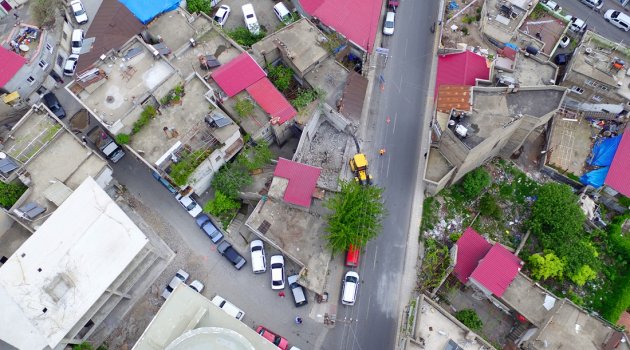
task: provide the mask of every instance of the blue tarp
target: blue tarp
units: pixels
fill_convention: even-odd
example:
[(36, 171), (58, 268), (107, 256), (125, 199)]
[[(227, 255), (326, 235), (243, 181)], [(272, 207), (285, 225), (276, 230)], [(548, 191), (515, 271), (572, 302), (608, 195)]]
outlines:
[(510, 47), (517, 51), (520, 49), (517, 47), (518, 46), (512, 43), (506, 43), (505, 46)]
[(585, 174), (580, 177), (580, 181), (584, 184), (593, 186), (594, 188), (598, 188), (602, 186), (607, 175), (610, 167), (603, 167), (598, 169), (591, 171)]
[(118, 0), (127, 7), (130, 12), (144, 24), (146, 24), (159, 15), (163, 13), (177, 9), (181, 0)]
[(604, 139), (596, 143), (592, 150), (592, 157), (588, 163), (595, 166), (608, 166), (611, 164), (618, 147), (621, 140), (621, 135), (618, 136)]

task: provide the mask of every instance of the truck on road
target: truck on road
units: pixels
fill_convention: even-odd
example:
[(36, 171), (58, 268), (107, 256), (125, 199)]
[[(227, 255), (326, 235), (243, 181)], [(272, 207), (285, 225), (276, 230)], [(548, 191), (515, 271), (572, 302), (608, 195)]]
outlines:
[(115, 163), (119, 161), (125, 154), (122, 148), (99, 126), (98, 126), (89, 131), (88, 136), (89, 140), (105, 155), (105, 157)]

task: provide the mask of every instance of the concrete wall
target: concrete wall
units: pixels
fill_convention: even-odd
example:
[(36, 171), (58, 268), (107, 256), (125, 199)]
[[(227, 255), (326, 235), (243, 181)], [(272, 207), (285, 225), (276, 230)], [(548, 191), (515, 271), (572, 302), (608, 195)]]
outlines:
[(337, 130), (341, 131), (346, 130), (347, 127), (353, 123), (349, 120), (339, 113), (337, 111), (325, 102), (320, 109), (323, 115)]
[(1, 236), (11, 227), (14, 222), (14, 221), (6, 212), (2, 211), (0, 211), (0, 236)]
[[(455, 173), (457, 169), (453, 167), (439, 182), (434, 182), (426, 179), (426, 177), (424, 178), (425, 190), (426, 193), (432, 196), (440, 192), (446, 185), (450, 183), (450, 181)], [(425, 168), (425, 174), (426, 172), (426, 166)]]
[(457, 137), (450, 129), (448, 129), (443, 131), (442, 136), (440, 140), (438, 145), (441, 153), (456, 167), (461, 166), (464, 162), (470, 151)]
[[(597, 103), (608, 104), (622, 104), (626, 102), (625, 98), (616, 93), (617, 87), (610, 86), (606, 84), (602, 83), (582, 74), (569, 69), (565, 75), (564, 79), (560, 85), (569, 89), (568, 96), (569, 97), (578, 101), (583, 102), (597, 104)], [(574, 85), (584, 90), (582, 94), (577, 93), (571, 90)], [(600, 101), (593, 98), (601, 97)], [(604, 90), (600, 87), (604, 87), (608, 90)], [(589, 80), (591, 85), (587, 84)]]
[(274, 136), (278, 145), (283, 145), (288, 139), (292, 137), (293, 133), (291, 129), (294, 124), (294, 120), (289, 120), (282, 124), (278, 125), (271, 124), (271, 129)]

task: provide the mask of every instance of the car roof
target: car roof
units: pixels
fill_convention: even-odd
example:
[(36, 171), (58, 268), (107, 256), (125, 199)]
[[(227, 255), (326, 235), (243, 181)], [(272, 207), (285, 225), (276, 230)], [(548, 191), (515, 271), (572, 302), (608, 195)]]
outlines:
[(393, 12), (387, 12), (386, 17), (386, 21), (390, 21), (394, 20), (395, 16), (395, 13)]
[(273, 6), (273, 8), (275, 8), (282, 16), (289, 13), (289, 12), (286, 6), (281, 2), (280, 2)]
[(253, 13), (254, 11), (253, 5), (250, 3), (248, 3), (242, 6), (242, 11), (244, 12)]
[(273, 255), (272, 257), (271, 255), (270, 262), (272, 264), (276, 263), (280, 263), (284, 264), (284, 259), (282, 255)]
[(219, 7), (215, 16), (219, 16), (224, 14), (224, 13), (228, 11), (229, 7), (225, 6), (227, 5), (223, 5)]
[(254, 240), (250, 243), (250, 247), (259, 247), (257, 246), (263, 247), (263, 244), (262, 240)]

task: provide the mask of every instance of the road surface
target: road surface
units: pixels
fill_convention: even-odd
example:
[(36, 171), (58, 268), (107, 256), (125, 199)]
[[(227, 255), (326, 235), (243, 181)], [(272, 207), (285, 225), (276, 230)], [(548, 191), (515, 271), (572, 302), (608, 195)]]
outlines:
[[(621, 10), (622, 7), (613, 3), (614, 0), (604, 0), (604, 5), (599, 13), (596, 12), (582, 3), (578, 0), (554, 0), (563, 8), (564, 13), (583, 19), (587, 24), (589, 29), (613, 41), (618, 42), (624, 41), (623, 44), (630, 45), (630, 33), (621, 30), (609, 23), (604, 19), (603, 14), (609, 9)], [(628, 9), (624, 12), (628, 15)]]
[[(384, 57), (380, 56), (368, 120), (368, 135), (362, 146), (370, 161), (370, 168), (376, 183), (384, 188), (384, 197), (388, 214), (383, 223), (383, 232), (366, 246), (359, 272), (362, 281), (357, 302), (353, 307), (338, 305), (336, 327), (328, 333), (324, 349), (363, 350), (395, 348), (398, 319), (402, 311), (399, 307), (401, 302), (399, 298), (406, 244), (410, 227), (412, 202), (419, 162), (425, 160), (420, 147), (421, 137), (426, 131), (424, 112), (433, 52), (433, 35), (430, 31), (431, 23), (437, 19), (439, 1), (413, 1), (402, 1), (397, 12), (395, 34), (391, 37), (384, 37), (382, 46), (389, 49), (389, 56), (383, 70)], [(386, 154), (380, 157), (377, 151), (385, 147)], [(382, 87), (379, 83), (381, 73), (385, 83)]]

